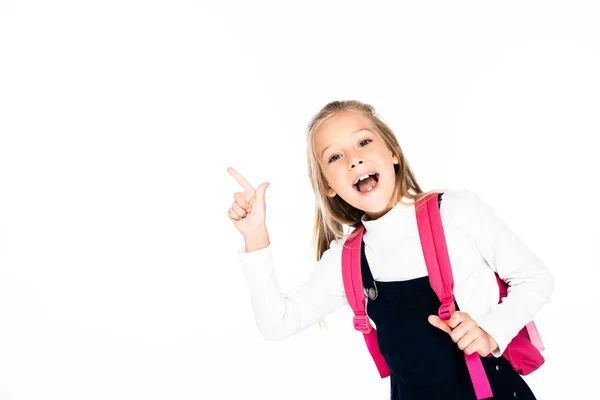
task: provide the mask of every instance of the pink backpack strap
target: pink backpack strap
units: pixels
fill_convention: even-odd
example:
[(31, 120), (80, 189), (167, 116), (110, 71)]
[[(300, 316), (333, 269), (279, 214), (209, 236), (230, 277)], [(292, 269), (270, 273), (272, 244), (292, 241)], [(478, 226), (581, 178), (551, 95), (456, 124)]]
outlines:
[(342, 274), (346, 296), (349, 304), (352, 309), (354, 314), (353, 321), (355, 329), (363, 333), (368, 350), (373, 358), (381, 377), (384, 378), (390, 375), (389, 368), (379, 349), (376, 331), (372, 326), (365, 310), (365, 298), (361, 270), (361, 252), (362, 238), (364, 231), (364, 226), (361, 224), (354, 230), (355, 236), (346, 240), (342, 252)]
[[(455, 311), (453, 288), (453, 278), (437, 199), (438, 193), (423, 199), (417, 204), (416, 215), (421, 243), (429, 277), (430, 285), (440, 300), (441, 305), (438, 311), (439, 317), (444, 321), (448, 320)], [(477, 353), (469, 355), (465, 354), (465, 360), (472, 381), (476, 396), (479, 400), (493, 397), (492, 391), (480, 358)]]

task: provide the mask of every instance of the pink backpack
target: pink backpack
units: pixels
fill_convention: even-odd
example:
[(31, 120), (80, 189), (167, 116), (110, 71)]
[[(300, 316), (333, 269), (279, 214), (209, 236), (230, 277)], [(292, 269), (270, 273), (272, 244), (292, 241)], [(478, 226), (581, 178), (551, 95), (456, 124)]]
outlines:
[[(437, 314), (443, 320), (448, 320), (455, 310), (453, 290), (454, 284), (437, 198), (438, 193), (433, 193), (420, 200), (424, 204), (416, 209), (416, 215), (421, 243), (431, 285), (441, 304)], [(355, 314), (353, 320), (355, 329), (363, 333), (368, 349), (372, 356), (382, 378), (389, 376), (390, 372), (385, 360), (379, 350), (376, 333), (365, 311), (365, 297), (361, 272), (361, 246), (364, 227), (361, 223), (345, 242), (342, 254), (342, 272), (345, 291), (348, 302)], [(532, 320), (512, 340), (502, 354), (520, 375), (526, 375), (536, 370), (544, 363), (544, 359), (540, 353), (544, 348), (536, 327)], [(491, 389), (478, 353), (469, 355), (465, 354), (465, 359), (478, 400), (492, 397)], [(500, 292), (499, 304), (507, 295), (508, 285), (496, 274)]]

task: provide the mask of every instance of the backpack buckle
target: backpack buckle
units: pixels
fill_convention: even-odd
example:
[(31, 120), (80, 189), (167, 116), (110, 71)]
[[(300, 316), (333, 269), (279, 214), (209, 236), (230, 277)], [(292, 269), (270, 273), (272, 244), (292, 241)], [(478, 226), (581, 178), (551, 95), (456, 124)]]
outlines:
[(368, 316), (364, 315), (354, 315), (353, 320), (354, 328), (358, 331), (364, 334), (369, 334), (373, 329)]
[(456, 310), (455, 306), (454, 301), (451, 302), (443, 304), (439, 307), (438, 314), (441, 320), (448, 320), (451, 316)]

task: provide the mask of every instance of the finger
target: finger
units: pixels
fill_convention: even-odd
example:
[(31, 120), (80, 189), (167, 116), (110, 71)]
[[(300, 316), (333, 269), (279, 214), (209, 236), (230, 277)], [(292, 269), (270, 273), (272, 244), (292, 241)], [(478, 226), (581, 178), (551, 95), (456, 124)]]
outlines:
[(250, 209), (252, 206), (251, 202), (249, 201), (248, 200), (246, 193), (239, 192), (235, 192), (237, 193), (234, 193), (234, 200), (235, 198), (237, 204), (242, 208), (246, 210)]
[(255, 191), (252, 189), (247, 189), (244, 194), (246, 200), (250, 206), (251, 207), (252, 207), (256, 198), (256, 191)]
[(237, 209), (232, 206), (236, 203), (233, 203), (231, 207), (232, 210), (237, 218), (244, 218), (245, 216), (243, 212), (241, 213), (235, 210)]
[(256, 200), (263, 201), (264, 201), (265, 193), (266, 189), (269, 187), (270, 183), (266, 182), (262, 184), (256, 189)]
[(439, 316), (434, 315), (430, 315), (428, 318), (429, 323), (435, 327), (449, 334), (451, 333), (451, 330), (444, 321), (439, 318)]
[(234, 210), (230, 208), (228, 211), (228, 215), (230, 219), (237, 221), (239, 221), (241, 218)]
[(235, 202), (234, 202), (231, 207), (238, 216), (239, 214), (239, 217), (243, 218), (247, 216), (247, 212), (241, 206)]
[(477, 326), (473, 320), (467, 320), (462, 322), (457, 326), (457, 327), (453, 329), (451, 335), (450, 335), (452, 339), (456, 344), (463, 337), (468, 333), (473, 330), (476, 329)]
[(468, 332), (457, 342), (457, 345), (460, 350), (464, 350), (480, 336), (479, 332), (476, 330), (472, 330)]
[(237, 181), (244, 190), (245, 192), (248, 188), (254, 190), (253, 186), (238, 172), (233, 168), (228, 166), (227, 170), (232, 177)]
[(484, 341), (481, 337), (477, 337), (476, 339), (463, 350), (467, 355), (470, 355), (477, 352), (478, 353), (483, 356), (487, 356), (486, 351), (486, 346)]
[(454, 312), (450, 319), (448, 320), (448, 324), (451, 328), (455, 328), (457, 325), (466, 320), (469, 316), (467, 313), (459, 311), (455, 311), (457, 312)]

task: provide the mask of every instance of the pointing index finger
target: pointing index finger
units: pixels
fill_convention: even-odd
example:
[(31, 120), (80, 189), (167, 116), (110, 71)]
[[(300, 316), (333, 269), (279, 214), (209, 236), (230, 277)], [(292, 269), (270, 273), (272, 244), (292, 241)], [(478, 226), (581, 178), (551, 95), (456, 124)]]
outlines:
[(232, 177), (237, 181), (244, 190), (245, 191), (249, 189), (254, 190), (255, 190), (251, 184), (238, 172), (233, 168), (228, 166), (227, 170)]

